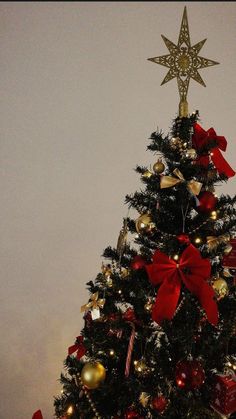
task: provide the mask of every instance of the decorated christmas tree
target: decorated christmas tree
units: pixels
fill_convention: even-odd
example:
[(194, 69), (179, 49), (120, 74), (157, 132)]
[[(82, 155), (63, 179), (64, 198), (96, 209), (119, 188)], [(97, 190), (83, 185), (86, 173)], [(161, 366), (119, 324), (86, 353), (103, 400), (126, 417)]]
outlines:
[(68, 348), (68, 355), (65, 361), (65, 372), (61, 375), (62, 393), (55, 400), (55, 413), (57, 418), (85, 419), (102, 418), (167, 418), (171, 419), (235, 417), (236, 407), (236, 319), (235, 244), (234, 235), (236, 223), (236, 197), (222, 195), (217, 198), (214, 187), (236, 174), (224, 158), (222, 152), (226, 150), (227, 140), (212, 128), (206, 129), (201, 126), (198, 111), (189, 114), (187, 99), (190, 78), (205, 86), (199, 70), (219, 63), (199, 56), (204, 40), (192, 46), (190, 40), (186, 8), (183, 16), (177, 45), (162, 36), (170, 54), (148, 59), (169, 68), (162, 84), (176, 77), (180, 98), (178, 115), (173, 121), (171, 131), (167, 137), (160, 131), (152, 132), (147, 149), (156, 155), (156, 162), (152, 169), (138, 165), (135, 169), (140, 176), (144, 187), (139, 191), (125, 197), (128, 207), (136, 210), (136, 218), (128, 217), (124, 219), (117, 246), (105, 248), (101, 270), (95, 279), (88, 282), (88, 302), (80, 308), (84, 319), (84, 326), (74, 344)]

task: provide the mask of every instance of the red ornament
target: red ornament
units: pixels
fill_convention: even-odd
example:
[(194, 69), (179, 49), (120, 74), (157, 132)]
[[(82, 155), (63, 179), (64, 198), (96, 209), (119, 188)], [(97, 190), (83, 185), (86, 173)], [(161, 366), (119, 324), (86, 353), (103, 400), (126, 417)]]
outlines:
[(205, 377), (205, 373), (203, 368), (201, 364), (198, 360), (182, 360), (184, 361), (179, 361), (176, 366), (176, 370), (175, 375), (177, 386), (186, 390), (193, 390), (199, 388), (204, 383)]
[(136, 411), (132, 410), (127, 410), (129, 411), (125, 412), (124, 417), (124, 419), (142, 419), (142, 418)]
[(188, 235), (184, 233), (183, 233), (179, 235), (178, 234), (177, 238), (180, 243), (180, 244), (184, 244), (186, 245), (190, 244), (190, 240)]
[(236, 382), (234, 377), (229, 376), (221, 374), (215, 375), (212, 397), (211, 406), (220, 413), (226, 415), (232, 414), (232, 413), (236, 412)]
[(168, 402), (164, 396), (162, 395), (158, 396), (156, 396), (152, 401), (152, 405), (153, 409), (160, 413), (164, 412), (165, 409), (168, 403)]
[(145, 264), (146, 266), (146, 262), (145, 260), (142, 256), (138, 255), (136, 256), (135, 256), (131, 262), (131, 263), (130, 267), (134, 270), (138, 270), (144, 268)]
[(214, 194), (209, 191), (205, 191), (201, 193), (200, 193), (199, 197), (198, 195), (199, 204), (197, 207), (197, 211), (204, 213), (206, 213), (210, 212), (214, 210), (217, 203), (217, 199), (214, 195)]

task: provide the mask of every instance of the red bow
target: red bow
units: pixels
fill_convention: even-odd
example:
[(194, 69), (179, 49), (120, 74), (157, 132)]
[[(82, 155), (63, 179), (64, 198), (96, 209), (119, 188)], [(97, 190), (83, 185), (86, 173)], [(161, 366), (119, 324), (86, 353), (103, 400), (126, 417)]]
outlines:
[(41, 411), (42, 410), (39, 410), (37, 411), (33, 414), (32, 419), (43, 419), (43, 417)]
[(152, 319), (160, 324), (165, 319), (172, 320), (179, 300), (182, 280), (185, 285), (198, 299), (201, 305), (205, 311), (208, 319), (215, 326), (218, 321), (218, 310), (217, 305), (214, 299), (214, 290), (206, 281), (210, 277), (211, 269), (210, 260), (202, 258), (200, 252), (193, 245), (189, 245), (182, 254), (178, 263), (171, 259), (165, 254), (158, 250), (154, 254), (152, 264), (146, 266), (150, 282), (154, 285), (161, 284), (157, 294), (156, 300), (152, 312)]
[[(194, 127), (194, 134), (192, 138), (193, 146), (199, 151), (207, 145), (209, 141), (214, 140), (217, 144), (212, 147), (210, 155), (211, 155), (211, 159), (220, 175), (223, 174), (229, 178), (234, 176), (235, 172), (230, 166), (224, 158), (220, 150), (225, 151), (227, 146), (227, 142), (224, 136), (217, 136), (215, 131), (212, 127), (206, 131), (198, 124), (196, 122), (193, 127)], [(209, 154), (198, 157), (197, 162), (201, 165), (207, 167), (210, 161)]]
[(77, 343), (73, 345), (68, 348), (68, 355), (70, 355), (77, 351), (76, 357), (78, 360), (83, 356), (85, 355), (86, 351), (86, 349), (84, 345), (83, 344), (83, 336), (78, 336), (76, 339)]

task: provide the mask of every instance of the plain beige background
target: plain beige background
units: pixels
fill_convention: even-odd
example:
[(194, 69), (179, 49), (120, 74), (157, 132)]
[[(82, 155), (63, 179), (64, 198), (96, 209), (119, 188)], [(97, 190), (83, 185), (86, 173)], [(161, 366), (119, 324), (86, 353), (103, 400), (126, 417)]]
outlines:
[[(89, 298), (84, 284), (95, 277), (100, 268), (102, 251), (108, 244), (115, 245), (122, 220), (127, 211), (124, 202), (125, 194), (133, 192), (142, 185), (133, 169), (137, 163), (146, 164), (153, 163), (156, 158), (146, 151), (148, 135), (158, 126), (167, 132), (176, 113), (178, 104), (176, 80), (160, 88), (166, 69), (147, 61), (146, 58), (166, 54), (167, 50), (161, 38), (161, 32), (173, 41), (177, 42), (183, 7), (187, 4), (192, 44), (208, 37), (200, 55), (222, 62), (220, 66), (202, 70), (201, 74), (207, 85), (206, 89), (192, 81), (189, 94), (190, 111), (199, 109), (204, 128), (214, 127), (218, 134), (225, 135), (228, 140), (227, 160), (236, 168), (236, 140), (235, 119), (236, 92), (235, 87), (236, 61), (236, 4), (229, 2), (68, 2), (0, 3), (1, 61), (1, 151), (0, 155), (1, 217), (0, 231), (1, 237), (1, 358), (1, 419), (28, 419), (36, 409), (41, 408), (46, 419), (53, 417), (53, 396), (60, 391), (59, 377), (68, 346), (73, 343), (82, 326), (80, 307)], [(231, 194), (235, 192), (236, 178), (218, 191)]]

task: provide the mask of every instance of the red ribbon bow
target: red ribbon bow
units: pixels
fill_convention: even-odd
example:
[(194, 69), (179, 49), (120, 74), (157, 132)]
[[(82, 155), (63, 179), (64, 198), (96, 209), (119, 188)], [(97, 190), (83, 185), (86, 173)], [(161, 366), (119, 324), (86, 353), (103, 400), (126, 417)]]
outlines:
[(191, 243), (183, 252), (178, 263), (165, 254), (158, 250), (154, 254), (152, 264), (145, 266), (151, 283), (156, 286), (161, 283), (152, 312), (152, 319), (159, 324), (165, 319), (171, 320), (173, 318), (179, 299), (181, 287), (181, 282), (197, 297), (201, 305), (205, 311), (209, 322), (216, 326), (218, 319), (218, 308), (214, 298), (214, 290), (206, 281), (210, 277), (211, 269), (210, 260), (202, 258), (200, 253)]
[(78, 336), (76, 339), (77, 341), (78, 342), (68, 348), (68, 355), (70, 355), (77, 351), (76, 357), (78, 360), (83, 356), (85, 355), (86, 351), (86, 349), (84, 345), (83, 344), (83, 336)]
[(43, 419), (43, 417), (41, 411), (42, 410), (39, 410), (37, 411), (33, 414), (32, 419)]
[[(227, 141), (224, 136), (217, 136), (215, 131), (212, 127), (206, 131), (198, 124), (196, 122), (193, 127), (194, 127), (194, 134), (192, 138), (193, 146), (199, 151), (206, 146), (208, 142), (212, 140), (216, 141), (217, 145), (212, 147), (211, 152), (211, 159), (220, 175), (223, 174), (229, 178), (234, 176), (235, 172), (230, 166), (224, 158), (220, 150), (225, 151), (227, 146)], [(209, 166), (210, 159), (208, 154), (201, 156), (197, 159), (197, 163), (205, 167)]]

